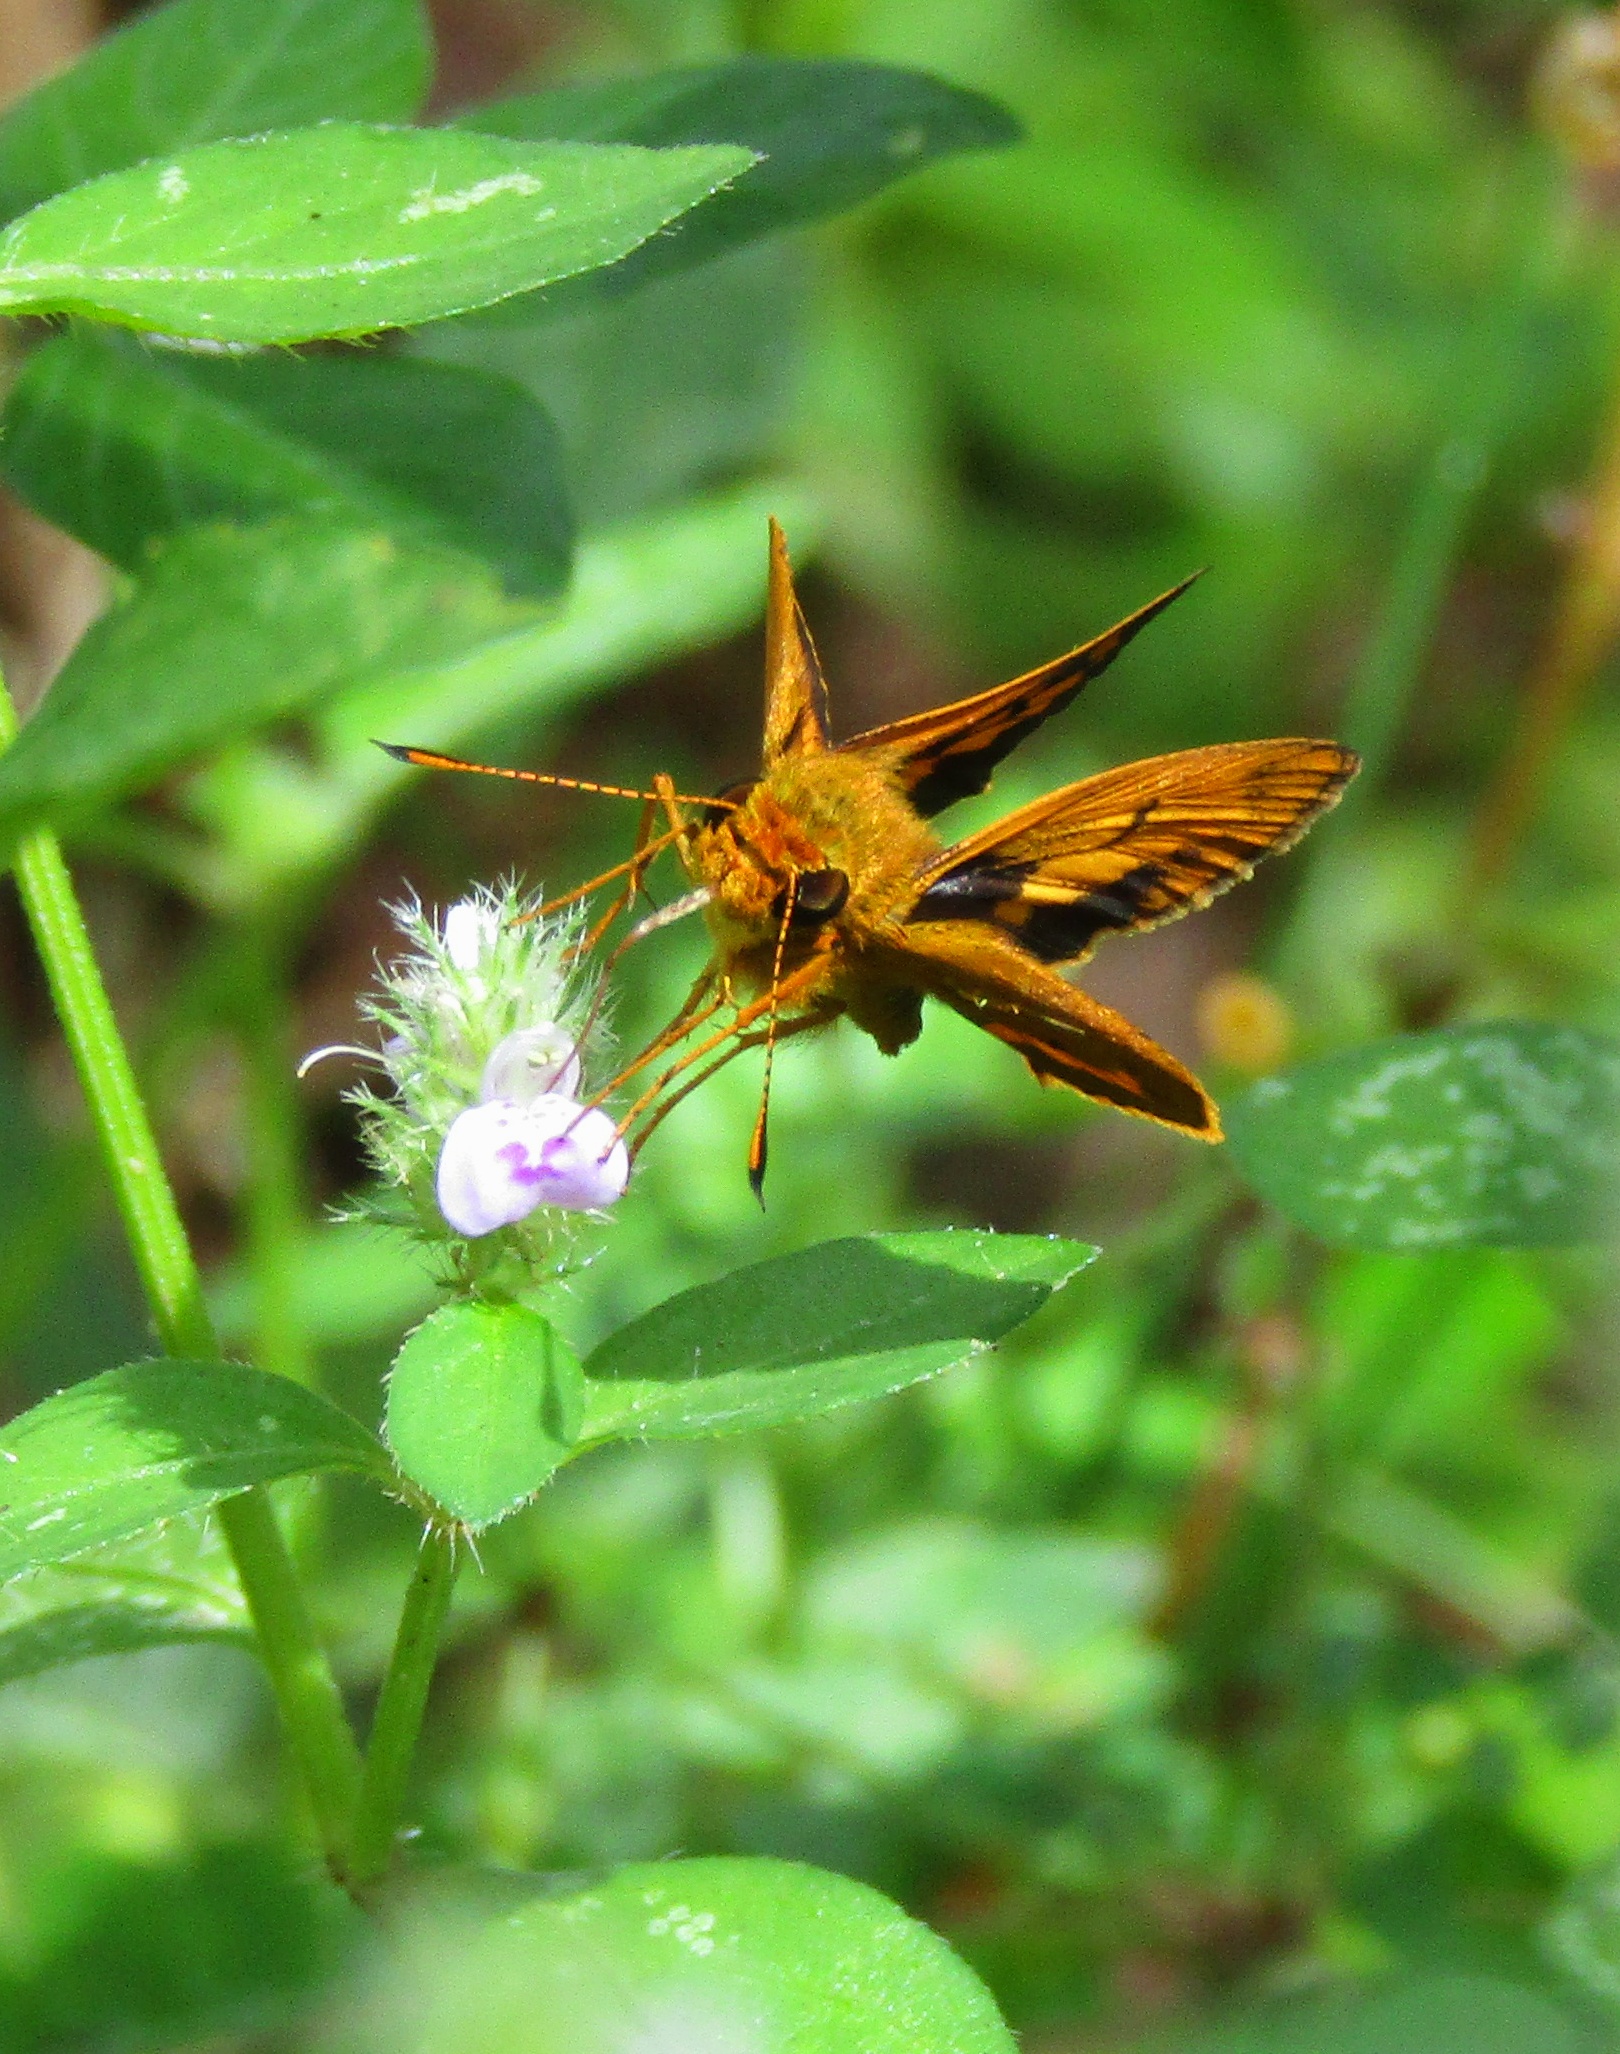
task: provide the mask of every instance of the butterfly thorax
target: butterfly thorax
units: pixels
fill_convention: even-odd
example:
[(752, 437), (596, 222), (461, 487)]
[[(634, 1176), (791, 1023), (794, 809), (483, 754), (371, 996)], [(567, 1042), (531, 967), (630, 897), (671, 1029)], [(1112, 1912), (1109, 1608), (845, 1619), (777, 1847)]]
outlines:
[(825, 960), (829, 977), (820, 999), (840, 999), (838, 971), (865, 939), (901, 918), (916, 894), (915, 878), (940, 846), (905, 797), (881, 771), (831, 750), (779, 761), (759, 780), (728, 795), (734, 808), (715, 812), (696, 827), (690, 851), (691, 871), (712, 893), (707, 915), (720, 960), (731, 977), (748, 991), (764, 989), (773, 968), (791, 881), (796, 903), (781, 956), (784, 975), (816, 956)]

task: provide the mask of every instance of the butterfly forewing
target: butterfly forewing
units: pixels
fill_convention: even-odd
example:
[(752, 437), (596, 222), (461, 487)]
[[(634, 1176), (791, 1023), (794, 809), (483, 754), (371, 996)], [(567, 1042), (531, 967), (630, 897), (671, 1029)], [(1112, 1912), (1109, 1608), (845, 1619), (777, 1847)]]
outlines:
[(1018, 1052), (1042, 1084), (1055, 1084), (1212, 1142), (1223, 1138), (1216, 1109), (1194, 1075), (1121, 1015), (1030, 959), (1015, 943), (990, 928), (957, 922), (926, 922), (907, 927), (901, 957), (906, 978)]
[(1321, 811), (1336, 802), (1358, 759), (1331, 741), (1283, 739), (1205, 747), (1127, 765), (1057, 791), (945, 850), (923, 874), (909, 922), (967, 921), (992, 924), (1042, 962), (1080, 960), (1109, 931), (1146, 929), (1194, 909), (1247, 876), (1260, 858), (1289, 847)]
[(1028, 674), (976, 696), (863, 733), (840, 745), (841, 750), (877, 764), (894, 777), (919, 813), (927, 818), (954, 802), (986, 790), (996, 766), (1035, 727), (1068, 704), (1084, 686), (1103, 671), (1142, 628), (1195, 582), (1190, 577), (1086, 644)]
[(783, 532), (773, 517), (771, 521), (766, 631), (766, 697), (763, 757), (767, 770), (785, 757), (822, 751), (828, 747), (826, 686), (810, 633), (795, 593), (790, 562)]

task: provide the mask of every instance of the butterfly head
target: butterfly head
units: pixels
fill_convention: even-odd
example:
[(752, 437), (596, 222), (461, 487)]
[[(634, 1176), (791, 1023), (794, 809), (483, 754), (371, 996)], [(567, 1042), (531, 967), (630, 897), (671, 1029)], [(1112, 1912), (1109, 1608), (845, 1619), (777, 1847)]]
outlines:
[(818, 839), (761, 782), (728, 791), (729, 811), (716, 808), (700, 820), (693, 835), (692, 856), (695, 873), (710, 888), (716, 910), (724, 918), (761, 939), (777, 931), (792, 898), (791, 924), (795, 929), (823, 924), (841, 910), (848, 896), (849, 877), (830, 861)]

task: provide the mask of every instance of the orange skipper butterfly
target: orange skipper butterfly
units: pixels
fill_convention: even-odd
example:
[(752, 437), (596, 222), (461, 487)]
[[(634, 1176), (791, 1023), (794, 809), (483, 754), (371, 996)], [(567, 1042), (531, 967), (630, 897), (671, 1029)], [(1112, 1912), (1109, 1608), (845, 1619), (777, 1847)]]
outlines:
[(1338, 796), (1359, 765), (1354, 752), (1327, 740), (1284, 739), (1206, 746), (1140, 761), (1070, 784), (949, 845), (934, 835), (931, 816), (987, 788), (997, 764), (1045, 719), (1063, 708), (1193, 581), (1176, 586), (1090, 642), (1009, 683), (834, 743), (829, 732), (825, 681), (794, 587), (784, 536), (771, 522), (763, 759), (759, 776), (708, 800), (679, 793), (660, 775), (649, 792), (467, 763), (431, 751), (383, 745), (409, 762), (643, 799), (643, 822), (632, 858), (542, 912), (620, 878), (624, 887), (586, 940), (595, 942), (638, 893), (648, 864), (674, 849), (694, 889), (632, 928), (625, 944), (700, 907), (711, 931), (711, 958), (675, 1018), (608, 1087), (613, 1092), (697, 1035), (628, 1109), (620, 1131), (639, 1124), (637, 1147), (678, 1100), (747, 1047), (765, 1048), (765, 1086), (748, 1156), (753, 1189), (763, 1190), (770, 1061), (778, 1041), (846, 1018), (892, 1055), (919, 1036), (925, 997), (941, 1001), (1017, 1052), (1036, 1078), (1212, 1142), (1222, 1139), (1217, 1108), (1192, 1073), (1127, 1020), (1058, 975), (1058, 966), (1083, 963), (1106, 935), (1144, 931), (1198, 908), (1249, 874), (1259, 858), (1287, 849)]

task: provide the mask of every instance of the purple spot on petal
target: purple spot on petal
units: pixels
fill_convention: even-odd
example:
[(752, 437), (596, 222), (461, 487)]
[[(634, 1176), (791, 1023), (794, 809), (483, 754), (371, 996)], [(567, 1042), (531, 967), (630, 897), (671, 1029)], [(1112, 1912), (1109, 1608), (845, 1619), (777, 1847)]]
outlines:
[(531, 1162), (528, 1148), (523, 1142), (514, 1140), (501, 1145), (494, 1151), (497, 1161), (504, 1165), (511, 1181), (522, 1186), (533, 1186), (543, 1181), (548, 1173), (545, 1153), (556, 1144), (550, 1141), (543, 1145), (540, 1162)]

